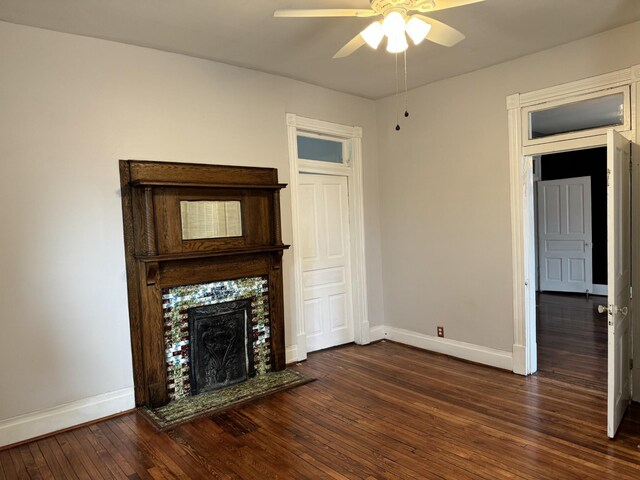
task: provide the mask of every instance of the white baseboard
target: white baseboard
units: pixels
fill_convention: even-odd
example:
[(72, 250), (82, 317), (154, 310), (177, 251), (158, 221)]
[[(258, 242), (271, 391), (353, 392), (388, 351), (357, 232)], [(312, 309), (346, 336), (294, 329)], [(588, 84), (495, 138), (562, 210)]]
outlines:
[(287, 364), (294, 363), (298, 361), (298, 352), (297, 345), (293, 345), (293, 346), (286, 347), (285, 354), (285, 363)]
[(608, 295), (608, 285), (597, 284), (593, 284), (593, 295), (597, 295), (606, 296)]
[(448, 355), (482, 364), (512, 371), (513, 363), (512, 353), (507, 351), (503, 351), (449, 339), (431, 336), (407, 330), (385, 326), (384, 328), (385, 338), (390, 340), (427, 350)]
[(387, 336), (385, 328), (385, 326), (375, 326), (377, 327), (372, 327), (370, 330), (370, 341), (373, 342), (381, 340), (386, 338)]
[(19, 442), (78, 425), (135, 408), (134, 387), (129, 387), (120, 390), (83, 399), (59, 406), (15, 417), (0, 421), (0, 447)]

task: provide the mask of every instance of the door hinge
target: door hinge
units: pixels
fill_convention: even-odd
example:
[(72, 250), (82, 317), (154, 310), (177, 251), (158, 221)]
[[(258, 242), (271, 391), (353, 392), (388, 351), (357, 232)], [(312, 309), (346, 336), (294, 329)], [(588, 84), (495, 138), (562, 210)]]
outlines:
[(629, 361), (629, 369), (633, 369), (633, 358), (630, 358)]

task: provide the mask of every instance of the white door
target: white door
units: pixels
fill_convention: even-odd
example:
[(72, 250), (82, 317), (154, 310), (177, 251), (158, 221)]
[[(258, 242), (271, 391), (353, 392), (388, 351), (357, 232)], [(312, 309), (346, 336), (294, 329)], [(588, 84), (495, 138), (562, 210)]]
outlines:
[(539, 285), (540, 291), (581, 292), (593, 292), (592, 268), (591, 181), (591, 177), (577, 177), (567, 179), (543, 181), (538, 182), (538, 187)]
[(631, 337), (630, 282), (631, 248), (630, 235), (631, 226), (630, 207), (630, 142), (612, 129), (608, 134), (607, 182), (608, 248), (608, 381), (608, 436), (613, 439), (631, 398)]
[(354, 341), (352, 314), (349, 223), (349, 204), (347, 178), (340, 176), (308, 174), (299, 174), (299, 202), (301, 251), (303, 268), (303, 286), (304, 318), (307, 346), (309, 352)]

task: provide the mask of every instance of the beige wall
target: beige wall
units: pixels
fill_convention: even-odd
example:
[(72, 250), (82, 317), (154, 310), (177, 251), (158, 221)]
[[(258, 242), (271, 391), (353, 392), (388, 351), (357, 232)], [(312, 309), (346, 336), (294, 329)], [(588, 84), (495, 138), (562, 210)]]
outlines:
[[(0, 22), (0, 201), (0, 306), (3, 366), (0, 370), (0, 420), (132, 386), (132, 380), (118, 166), (118, 159), (143, 159), (277, 167), (282, 183), (290, 180), (285, 112), (362, 127), (370, 321), (373, 327), (383, 323), (378, 208), (375, 106), (374, 102), (283, 78), (170, 53), (9, 24)], [(285, 292), (287, 331), (291, 332), (292, 290), (293, 281), (291, 252), (285, 254)], [(285, 189), (282, 198), (283, 240), (291, 244), (290, 193)]]
[(640, 64), (640, 23), (635, 23), (606, 33), (413, 90), (409, 94), (410, 119), (401, 120), (402, 130), (395, 132), (394, 98), (378, 101), (379, 167), (385, 319), (387, 324), (429, 335), (436, 335), (436, 325), (444, 325), (447, 338), (510, 352), (513, 342), (512, 284), (507, 112), (505, 97), (510, 94), (535, 90)]

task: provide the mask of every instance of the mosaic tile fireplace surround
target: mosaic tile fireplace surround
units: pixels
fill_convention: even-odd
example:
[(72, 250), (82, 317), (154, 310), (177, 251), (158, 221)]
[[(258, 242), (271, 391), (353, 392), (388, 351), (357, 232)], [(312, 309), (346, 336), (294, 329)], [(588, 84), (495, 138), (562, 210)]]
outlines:
[[(271, 370), (271, 341), (269, 313), (268, 279), (263, 276), (162, 289), (165, 350), (167, 365), (167, 385), (170, 400), (177, 400), (190, 395), (231, 385), (254, 375), (262, 375)], [(205, 386), (194, 391), (194, 362), (193, 356), (194, 337), (193, 316), (194, 312), (206, 310), (209, 306), (223, 306), (223, 310), (235, 312), (237, 317), (242, 316), (241, 323), (245, 322), (245, 310), (248, 317), (246, 332), (242, 324), (242, 339), (234, 339), (238, 345), (246, 345), (246, 364), (242, 358), (229, 358), (230, 364), (218, 380), (211, 378), (216, 374), (209, 372), (207, 384), (215, 384), (210, 389)], [(225, 355), (231, 350), (223, 341), (215, 341), (221, 351), (217, 363), (222, 363)], [(219, 311), (212, 312), (214, 317), (224, 315)]]

